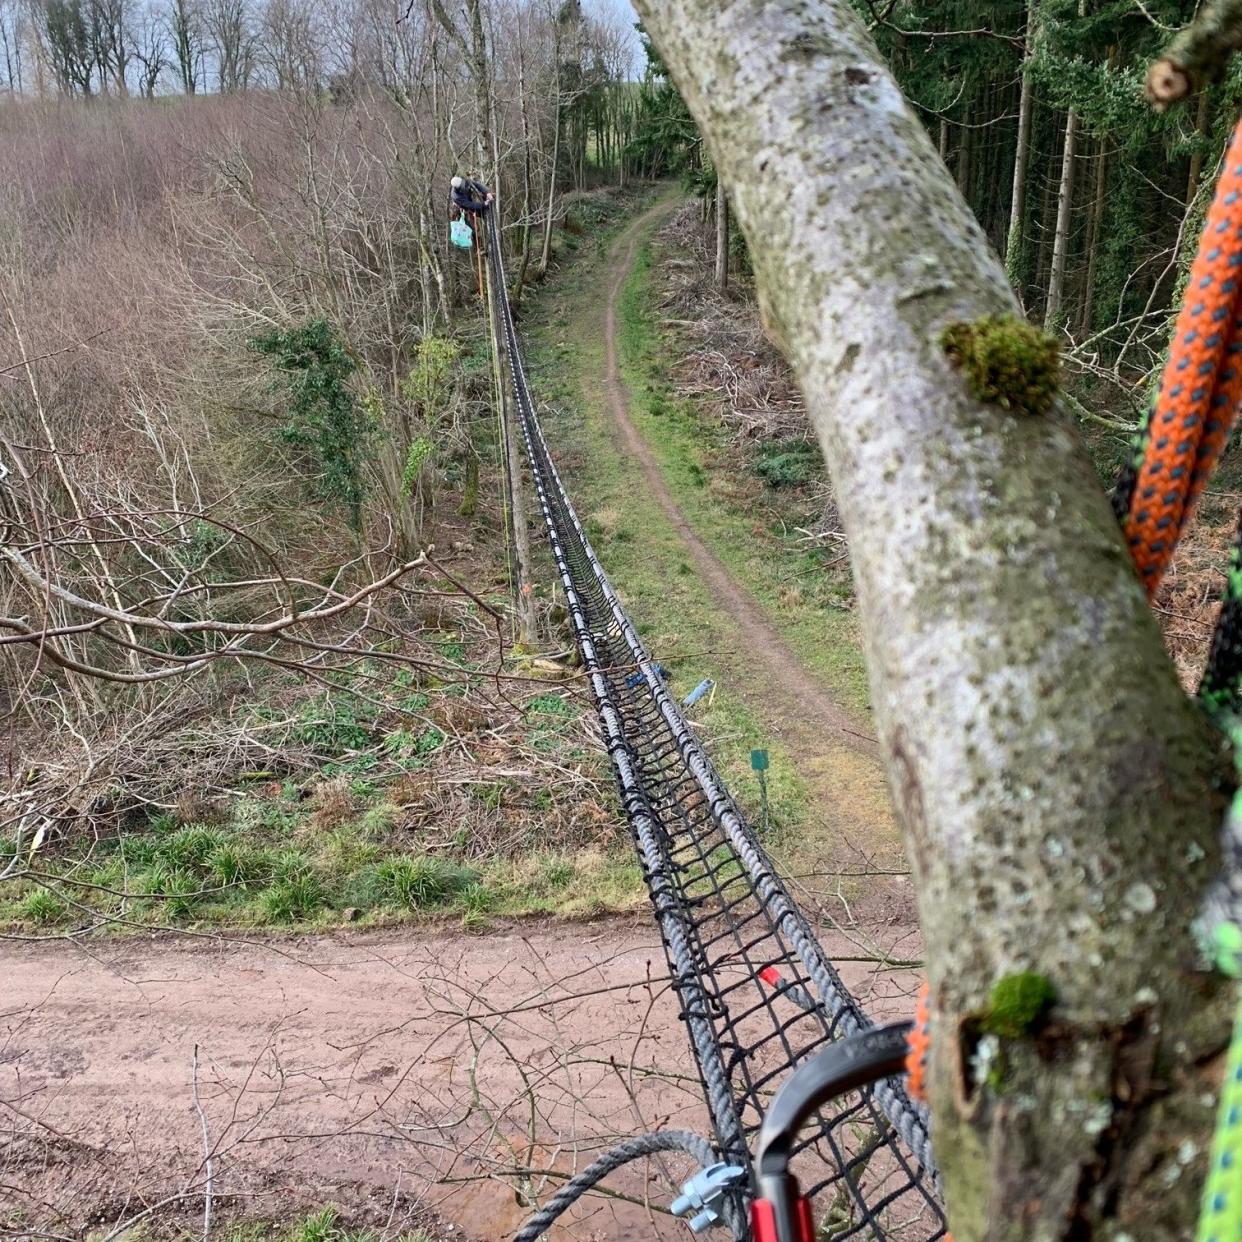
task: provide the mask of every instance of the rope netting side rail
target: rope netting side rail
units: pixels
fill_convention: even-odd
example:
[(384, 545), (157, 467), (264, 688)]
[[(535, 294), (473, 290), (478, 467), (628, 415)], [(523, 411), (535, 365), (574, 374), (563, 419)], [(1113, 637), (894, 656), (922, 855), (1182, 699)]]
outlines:
[[(669, 692), (590, 546), (552, 460), (535, 410), (507, 297), (503, 261), (495, 229), (488, 228), (486, 241), (514, 401), (552, 551), (651, 899), (722, 1157), (749, 1169), (749, 1148), (770, 1098), (795, 1066), (829, 1041), (867, 1029), (872, 1025), (835, 970)], [(846, 1096), (808, 1127), (792, 1166), (814, 1198), (823, 1237), (872, 1238), (927, 1242), (946, 1236), (924, 1114), (895, 1079)]]

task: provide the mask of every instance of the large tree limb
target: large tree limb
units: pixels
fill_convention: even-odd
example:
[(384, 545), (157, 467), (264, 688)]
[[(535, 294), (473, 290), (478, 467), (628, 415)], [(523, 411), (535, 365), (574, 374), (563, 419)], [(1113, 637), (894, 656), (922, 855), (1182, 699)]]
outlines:
[[(42, 575), (21, 552), (12, 547), (0, 545), (0, 555), (12, 565), (19, 575), (38, 591), (94, 616), (137, 628), (147, 628), (180, 634), (200, 634), (215, 633), (242, 636), (260, 636), (276, 634), (296, 624), (310, 624), (335, 618), (396, 582), (427, 562), (424, 555), (398, 566), (385, 575), (338, 599), (338, 603), (300, 612), (292, 608), (283, 615), (266, 622), (228, 622), (213, 618), (179, 622), (158, 616), (144, 615), (114, 608), (81, 596)], [(42, 641), (42, 633), (31, 629), (28, 636), (31, 641)]]
[[(766, 313), (784, 338), (828, 462), (851, 547), (876, 719), (917, 885), (933, 996), (932, 1098), (935, 1140), (956, 1239), (1189, 1237), (1213, 1107), (1199, 1067), (1226, 1042), (1227, 1003), (1195, 969), (1191, 922), (1218, 863), (1222, 760), (1213, 733), (1179, 687), (1093, 469), (1063, 409), (1032, 417), (974, 400), (939, 344), (946, 324), (1019, 311), (1000, 265), (847, 0), (635, 0), (645, 23), (708, 139), (752, 252)], [(1024, 970), (1046, 976), (1058, 997), (1046, 1030), (1004, 1040), (1000, 1081), (979, 1081), (970, 1064), (995, 983)]]

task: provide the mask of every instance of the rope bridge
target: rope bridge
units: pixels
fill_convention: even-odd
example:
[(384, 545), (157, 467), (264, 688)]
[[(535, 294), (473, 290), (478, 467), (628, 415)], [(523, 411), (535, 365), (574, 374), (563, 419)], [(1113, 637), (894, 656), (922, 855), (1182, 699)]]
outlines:
[[(873, 1027), (836, 972), (670, 693), (593, 551), (556, 470), (535, 411), (511, 311), (497, 230), (484, 229), (497, 312), (515, 405), (551, 549), (667, 957), (671, 978), (702, 1083), (721, 1160), (751, 1171), (750, 1150), (770, 1098), (795, 1067), (828, 1043)], [(923, 1107), (911, 1100), (898, 1080), (891, 1079), (842, 1097), (804, 1130), (792, 1164), (814, 1202), (820, 1238), (928, 1242), (947, 1237)], [(749, 1238), (745, 1210), (754, 1192), (753, 1173), (726, 1215), (737, 1239)]]

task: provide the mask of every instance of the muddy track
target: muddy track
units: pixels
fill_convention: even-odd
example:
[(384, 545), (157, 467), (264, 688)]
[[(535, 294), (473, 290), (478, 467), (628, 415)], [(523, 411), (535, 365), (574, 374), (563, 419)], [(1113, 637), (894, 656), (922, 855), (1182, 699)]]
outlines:
[[(891, 811), (879, 747), (795, 653), (764, 609), (690, 524), (670, 491), (654, 451), (632, 418), (631, 394), (620, 368), (617, 321), (619, 300), (642, 243), (676, 207), (676, 202), (662, 201), (639, 216), (617, 237), (606, 259), (606, 301), (585, 301), (578, 311), (586, 321), (596, 315), (606, 351), (602, 387), (618, 448), (637, 463), (646, 486), (683, 543), (689, 558), (722, 612), (736, 628), (738, 647), (747, 667), (729, 688), (741, 694), (775, 737), (782, 741), (797, 767), (810, 799), (818, 862), (827, 871), (839, 864), (844, 871), (878, 862), (885, 870), (904, 867), (904, 855)], [(915, 927), (913, 893), (904, 881), (877, 876), (856, 892), (857, 903), (844, 910), (817, 885), (795, 887), (800, 898), (832, 918), (858, 919), (864, 926)]]
[[(282, 1219), (333, 1202), (351, 1221), (428, 1227), (434, 1237), (508, 1238), (526, 1213), (505, 1173), (515, 1167), (566, 1169), (569, 1143), (598, 1144), (672, 1116), (702, 1126), (696, 1084), (682, 1080), (686, 1040), (665, 986), (663, 952), (646, 920), (517, 928), (488, 935), (395, 931), (218, 943), (166, 937), (0, 946), (0, 1231), (24, 1201), (29, 1224), (73, 1237), (89, 1223), (109, 1224), (169, 1195), (187, 1195), (159, 1214), (201, 1216), (209, 1152), (216, 1214)], [(647, 1216), (640, 1209), (594, 1201), (573, 1237), (623, 1237)]]
[[(419, 1225), (435, 1237), (502, 1242), (528, 1212), (516, 1193), (525, 1187), (546, 1200), (562, 1174), (621, 1137), (671, 1123), (703, 1131), (707, 1121), (655, 931), (645, 918), (584, 924), (520, 924), (475, 937), (454, 926), (439, 931), (398, 930), (206, 943), (174, 936), (0, 945), (0, 1228), (37, 1227), (47, 1234), (78, 1237), (90, 1226), (111, 1225), (165, 1199), (150, 1237), (200, 1227), (209, 1153), (215, 1218), (288, 1219), (331, 1202), (346, 1220), (396, 1234)], [(683, 1238), (685, 1227), (635, 1204), (593, 1197), (560, 1239)], [(905, 1012), (909, 979), (847, 962), (843, 973), (877, 1015)], [(638, 1167), (608, 1183), (616, 1192), (661, 1203), (690, 1171), (681, 1157), (654, 1162), (648, 1183)], [(828, 950), (849, 954), (848, 942), (837, 939)]]

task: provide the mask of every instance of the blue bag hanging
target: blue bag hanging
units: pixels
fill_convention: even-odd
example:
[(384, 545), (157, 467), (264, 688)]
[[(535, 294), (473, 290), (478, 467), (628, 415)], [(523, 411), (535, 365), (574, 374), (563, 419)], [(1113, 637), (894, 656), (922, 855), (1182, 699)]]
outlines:
[(473, 232), (470, 225), (464, 215), (451, 222), (450, 237), (453, 244), (459, 247), (469, 249), (473, 247)]

